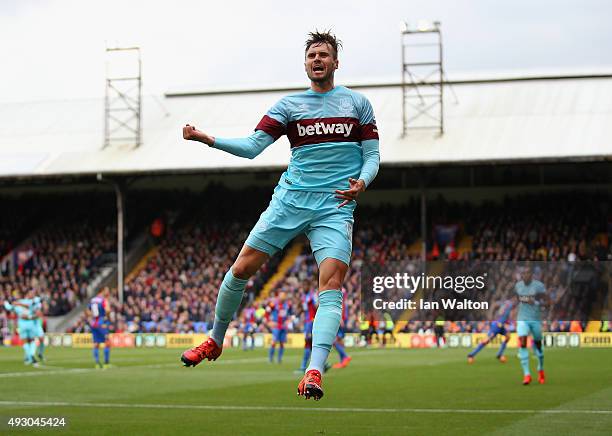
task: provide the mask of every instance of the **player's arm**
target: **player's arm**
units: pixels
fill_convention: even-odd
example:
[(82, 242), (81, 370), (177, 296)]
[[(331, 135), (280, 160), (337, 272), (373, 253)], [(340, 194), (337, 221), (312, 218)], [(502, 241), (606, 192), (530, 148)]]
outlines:
[(363, 164), (359, 179), (363, 181), (365, 185), (364, 189), (371, 184), (378, 172), (380, 159), (379, 144), (379, 139), (370, 139), (362, 141), (362, 146)]
[(373, 109), (368, 99), (363, 96), (362, 107), (360, 113), (360, 127), (363, 163), (359, 179), (363, 181), (365, 185), (364, 189), (370, 185), (378, 173), (380, 160), (379, 143), (379, 136)]
[(194, 140), (237, 156), (252, 159), (262, 152), (275, 141), (274, 138), (262, 131), (258, 130), (248, 137), (244, 138), (216, 138), (205, 133), (188, 124), (183, 129), (183, 138), (187, 140)]
[(374, 179), (378, 172), (380, 159), (378, 131), (375, 120), (372, 107), (369, 101), (364, 96), (360, 113), (360, 123), (362, 154), (363, 162), (360, 174), (358, 179), (349, 178), (349, 190), (336, 190), (336, 198), (344, 200), (338, 207), (341, 207), (356, 199), (361, 192), (364, 192)]
[(183, 129), (183, 138), (187, 140), (193, 140), (207, 144), (211, 147), (216, 148), (237, 156), (253, 159), (273, 143), (281, 136), (286, 133), (286, 127), (288, 119), (287, 111), (284, 100), (279, 100), (268, 112), (261, 120), (256, 127), (254, 133), (245, 138), (223, 138), (215, 137), (203, 132), (188, 124)]

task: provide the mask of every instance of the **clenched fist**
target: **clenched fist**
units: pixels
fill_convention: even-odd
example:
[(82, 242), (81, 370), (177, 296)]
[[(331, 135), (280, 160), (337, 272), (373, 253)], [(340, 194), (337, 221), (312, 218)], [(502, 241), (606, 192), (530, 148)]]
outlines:
[(186, 124), (183, 128), (183, 138), (186, 140), (191, 140), (201, 142), (211, 146), (214, 144), (214, 137), (211, 136), (197, 129), (193, 126)]

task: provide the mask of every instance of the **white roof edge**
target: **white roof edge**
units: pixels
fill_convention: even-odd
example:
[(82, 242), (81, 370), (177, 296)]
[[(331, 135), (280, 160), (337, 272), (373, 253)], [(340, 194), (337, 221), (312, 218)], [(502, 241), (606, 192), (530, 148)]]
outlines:
[[(0, 174), (0, 181), (7, 180), (15, 180), (50, 179), (66, 177), (93, 177), (99, 174), (107, 176), (128, 176), (198, 174), (205, 173), (209, 174), (238, 173), (262, 173), (276, 171), (284, 171), (288, 165), (266, 165), (255, 167), (228, 167), (208, 168), (196, 167), (135, 169), (95, 170), (80, 172), (61, 172), (30, 174), (21, 173), (11, 174)], [(568, 163), (578, 163), (612, 161), (612, 155), (593, 155), (591, 156), (570, 156), (527, 158), (482, 159), (434, 161), (430, 160), (412, 161), (381, 162), (380, 167), (385, 168), (405, 168), (463, 166), (480, 166), (506, 164), (535, 164)]]
[[(462, 83), (468, 84), (507, 81), (538, 80), (550, 80), (604, 78), (612, 78), (612, 67), (602, 68), (567, 70), (561, 73), (546, 69), (523, 72), (510, 70), (506, 71), (466, 72), (446, 73), (447, 77), (445, 83), (451, 84)], [(284, 83), (258, 87), (246, 86), (222, 86), (197, 89), (172, 88), (164, 93), (164, 97), (176, 97), (218, 94), (259, 93), (307, 89), (309, 85), (305, 82), (298, 83)], [(401, 86), (401, 82), (398, 78), (382, 77), (381, 78), (364, 81), (344, 81), (342, 85), (352, 88), (386, 87)]]

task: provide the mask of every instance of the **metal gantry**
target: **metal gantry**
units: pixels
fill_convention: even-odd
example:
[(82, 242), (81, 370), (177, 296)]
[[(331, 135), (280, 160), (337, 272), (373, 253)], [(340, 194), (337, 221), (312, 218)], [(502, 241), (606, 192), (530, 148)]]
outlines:
[(141, 116), (142, 110), (141, 96), (142, 92), (141, 56), (139, 47), (115, 47), (106, 49), (106, 75), (104, 148), (114, 145), (127, 145), (136, 148), (140, 146), (142, 142)]
[(402, 137), (406, 136), (410, 130), (437, 130), (441, 136), (444, 132), (444, 117), (443, 92), (444, 80), (442, 35), (440, 29), (440, 21), (431, 23), (425, 22), (419, 22), (417, 26), (411, 27), (404, 22), (400, 23), (402, 54), (402, 108), (403, 122)]

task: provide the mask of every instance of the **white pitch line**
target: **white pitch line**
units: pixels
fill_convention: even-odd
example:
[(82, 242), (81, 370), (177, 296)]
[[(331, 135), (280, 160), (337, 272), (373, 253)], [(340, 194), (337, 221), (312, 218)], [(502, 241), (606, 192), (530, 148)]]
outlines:
[[(31, 377), (53, 375), (63, 375), (84, 373), (102, 371), (95, 368), (65, 368), (65, 369), (34, 371), (25, 371), (6, 373), (0, 373), (0, 378)], [(177, 361), (177, 363), (139, 365), (121, 366), (110, 369), (113, 370), (121, 370), (149, 368), (149, 369), (164, 368), (169, 368), (174, 367), (178, 369), (184, 369), (181, 363)], [(216, 362), (214, 366), (261, 362), (266, 362), (268, 359), (264, 357), (260, 358), (232, 359)]]
[(166, 404), (134, 404), (112, 403), (87, 403), (51, 402), (4, 401), (0, 401), (0, 406), (12, 407), (19, 406), (62, 407), (116, 408), (149, 409), (209, 410), (230, 411), (263, 411), (276, 410), (298, 412), (321, 412), (344, 413), (423, 413), (446, 414), (565, 414), (608, 415), (612, 415), (612, 410), (551, 409), (536, 410), (532, 409), (438, 409), (408, 408), (364, 408), (310, 407), (268, 406), (234, 406), (212, 405), (188, 405)]
[[(0, 378), (34, 377), (52, 375), (65, 375), (76, 374), (100, 371), (99, 369), (93, 368), (63, 368), (63, 369), (36, 371), (24, 371), (5, 373), (0, 373)], [(215, 366), (224, 365), (230, 365), (248, 363), (258, 363), (267, 362), (269, 358), (263, 357), (253, 357), (249, 358), (243, 358), (223, 360), (214, 363)], [(159, 368), (174, 367), (182, 369), (182, 365), (179, 363), (150, 364), (146, 365), (140, 365), (120, 366), (112, 369), (118, 369), (122, 370), (134, 368), (148, 368), (152, 369)], [(376, 354), (383, 354), (386, 350), (371, 351), (353, 353), (358, 356)], [(44, 366), (47, 368), (54, 368), (49, 366)]]
[[(44, 371), (24, 371), (5, 373), (0, 373), (0, 378), (34, 377), (52, 375), (66, 375), (100, 371), (95, 368), (65, 368), (45, 365), (38, 368)], [(267, 362), (269, 358), (263, 357), (244, 358), (223, 360), (214, 363), (215, 366), (222, 365), (229, 365), (247, 363)], [(173, 367), (182, 368), (181, 364), (169, 363), (163, 364), (136, 365), (124, 366), (120, 366), (113, 369), (148, 368), (158, 368)], [(368, 355), (383, 354), (393, 350), (386, 350), (383, 349), (379, 350), (359, 351), (353, 354), (357, 356)], [(131, 362), (133, 359), (129, 359)]]
[(0, 378), (30, 377), (43, 376), (58, 374), (84, 373), (92, 371), (95, 371), (95, 369), (79, 368), (75, 368), (71, 369), (53, 370), (46, 371), (26, 372), (0, 373)]

